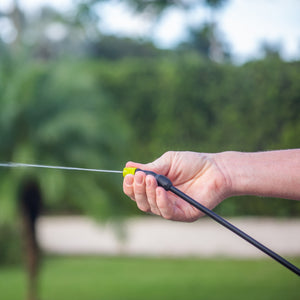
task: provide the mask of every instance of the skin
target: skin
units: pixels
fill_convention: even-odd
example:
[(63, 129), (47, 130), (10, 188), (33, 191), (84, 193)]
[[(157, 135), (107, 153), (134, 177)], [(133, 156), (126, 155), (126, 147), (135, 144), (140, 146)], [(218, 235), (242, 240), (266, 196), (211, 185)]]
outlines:
[[(167, 152), (152, 163), (144, 164), (128, 162), (125, 167), (134, 167), (155, 172), (167, 176), (176, 187), (210, 209), (212, 209), (226, 198), (238, 195), (249, 195), (268, 196), (300, 200), (300, 149), (286, 150), (249, 153), (235, 152), (210, 153), (184, 152)], [(124, 178), (123, 187), (124, 193), (137, 203), (138, 209), (155, 214), (167, 219), (178, 221), (191, 222), (196, 220), (204, 214), (170, 192), (166, 192), (162, 187), (158, 187), (155, 178), (142, 172), (136, 172), (135, 176), (130, 174)]]

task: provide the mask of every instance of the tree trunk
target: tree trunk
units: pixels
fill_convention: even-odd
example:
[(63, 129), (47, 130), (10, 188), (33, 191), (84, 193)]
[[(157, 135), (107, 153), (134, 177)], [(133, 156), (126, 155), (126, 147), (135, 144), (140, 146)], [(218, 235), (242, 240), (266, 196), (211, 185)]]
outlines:
[(36, 222), (41, 210), (42, 199), (40, 190), (39, 186), (37, 182), (33, 180), (26, 180), (21, 187), (19, 196), (22, 227), (22, 236), (24, 247), (24, 256), (26, 268), (26, 271), (28, 275), (28, 283), (27, 300), (38, 300), (38, 277), (40, 262), (40, 252), (37, 239), (36, 230)]

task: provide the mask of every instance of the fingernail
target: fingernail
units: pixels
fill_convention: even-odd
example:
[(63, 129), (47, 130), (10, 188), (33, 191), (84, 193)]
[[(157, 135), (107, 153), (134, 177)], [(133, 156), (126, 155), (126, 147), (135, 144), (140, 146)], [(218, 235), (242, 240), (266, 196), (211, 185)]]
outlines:
[(143, 182), (143, 176), (138, 174), (137, 174), (135, 178), (137, 184), (142, 184)]

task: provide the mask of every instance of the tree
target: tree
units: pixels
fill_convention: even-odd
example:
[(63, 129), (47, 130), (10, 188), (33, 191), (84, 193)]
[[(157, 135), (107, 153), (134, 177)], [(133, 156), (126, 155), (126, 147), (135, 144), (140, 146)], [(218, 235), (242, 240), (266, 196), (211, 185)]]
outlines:
[(98, 40), (92, 41), (87, 44), (88, 54), (93, 57), (102, 58), (112, 60), (116, 60), (128, 57), (156, 57), (163, 52), (154, 47), (153, 43), (147, 42), (140, 42), (136, 40), (128, 38), (120, 38), (113, 36), (101, 36)]
[(193, 9), (197, 6), (201, 5), (205, 5), (211, 8), (212, 9), (217, 9), (224, 5), (227, 0), (193, 0), (189, 1), (181, 0), (163, 0), (153, 1), (133, 0), (127, 0), (128, 3), (134, 7), (139, 11), (148, 10), (153, 13), (159, 14), (161, 13), (166, 9), (170, 7), (175, 6), (186, 10)]
[(200, 24), (189, 29), (190, 33), (190, 37), (188, 41), (183, 43), (180, 47), (182, 49), (192, 49), (200, 52), (201, 54), (210, 59), (217, 62), (222, 62), (229, 58), (229, 52), (222, 38), (218, 31), (217, 20), (216, 22), (215, 12), (219, 9), (224, 6), (227, 0), (206, 0), (198, 1), (200, 0), (184, 1), (167, 1), (169, 0), (153, 1), (128, 0), (129, 3), (139, 11), (146, 11), (155, 16), (162, 16), (164, 12), (171, 7), (176, 7), (185, 11), (189, 11), (194, 9), (200, 5), (207, 6), (210, 10), (210, 14), (209, 18)]
[(186, 52), (193, 51), (198, 53), (207, 59), (218, 62), (223, 62), (230, 61), (231, 54), (229, 50), (218, 31), (215, 23), (205, 23), (200, 27), (191, 27), (189, 30), (189, 36), (187, 41), (180, 43), (176, 50), (180, 52)]
[[(0, 118), (0, 153), (2, 161), (9, 161), (74, 166), (93, 168), (120, 168), (123, 162), (123, 155), (126, 155), (126, 148), (122, 146), (127, 140), (129, 132), (126, 123), (111, 106), (109, 99), (95, 83), (90, 71), (85, 66), (71, 63), (51, 63), (34, 62), (29, 60), (26, 64), (12, 64), (5, 69), (11, 72), (1, 73), (0, 101), (1, 105)], [(37, 280), (39, 265), (39, 253), (35, 229), (36, 221), (40, 214), (42, 207), (47, 210), (60, 209), (74, 210), (91, 215), (105, 217), (112, 216), (117, 210), (114, 206), (121, 193), (120, 184), (121, 178), (114, 177), (107, 175), (74, 173), (50, 170), (30, 169), (2, 170), (0, 183), (1, 215), (1, 223), (9, 223), (16, 219), (19, 210), (22, 222), (24, 242), (29, 280), (28, 299), (37, 299)], [(122, 207), (122, 203), (118, 200), (118, 207)]]
[[(159, 18), (163, 17), (166, 11), (172, 8), (176, 8), (188, 13), (199, 6), (208, 7), (210, 12), (208, 18), (190, 30), (190, 38), (183, 48), (187, 48), (188, 44), (193, 45), (188, 48), (192, 48), (197, 51), (200, 50), (203, 55), (205, 53), (206, 57), (214, 61), (221, 62), (225, 61), (229, 56), (228, 50), (219, 32), (215, 15), (215, 12), (226, 4), (227, 0), (193, 0), (189, 1), (179, 0), (164, 0), (154, 1), (132, 0), (127, 0), (128, 7), (133, 9), (136, 13), (145, 15), (155, 24)], [(94, 42), (101, 46), (101, 36), (95, 33), (98, 30), (87, 30), (92, 24), (96, 24), (98, 20), (95, 12), (98, 4), (106, 1), (100, 0), (82, 0), (78, 2), (77, 13), (73, 14), (73, 21), (70, 23), (79, 24), (83, 28), (85, 28), (85, 32), (94, 32)]]

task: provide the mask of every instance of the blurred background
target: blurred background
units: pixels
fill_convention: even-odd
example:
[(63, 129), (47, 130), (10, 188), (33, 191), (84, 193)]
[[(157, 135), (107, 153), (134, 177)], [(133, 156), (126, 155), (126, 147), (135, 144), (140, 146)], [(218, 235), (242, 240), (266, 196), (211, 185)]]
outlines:
[[(148, 163), (168, 150), (188, 150), (204, 152), (237, 151), (259, 151), (300, 147), (300, 2), (296, 0), (277, 1), (205, 0), (152, 1), (130, 0), (125, 1), (85, 0), (0, 0), (0, 161), (121, 170), (128, 160)], [(7, 299), (118, 299), (165, 299), (194, 298), (197, 293), (207, 299), (239, 299), (246, 294), (249, 299), (296, 299), (300, 291), (293, 275), (287, 276), (266, 260), (251, 261), (216, 258), (204, 259), (200, 257), (179, 259), (165, 257), (158, 260), (122, 254), (122, 244), (128, 238), (125, 223), (138, 217), (148, 220), (122, 193), (122, 178), (116, 175), (33, 169), (0, 169), (0, 280), (0, 293)], [(44, 237), (39, 228), (52, 220), (57, 234), (65, 223), (65, 218), (74, 216), (75, 226), (84, 220), (97, 220), (101, 225), (110, 223), (118, 239), (119, 251), (95, 257), (80, 257), (52, 256), (40, 245)], [(215, 211), (223, 216), (233, 218), (263, 217), (299, 221), (300, 203), (283, 199), (264, 199), (253, 197), (236, 197), (223, 202)], [(149, 270), (144, 279), (139, 276), (141, 271)], [(295, 260), (299, 262), (300, 253), (295, 251)], [(250, 274), (241, 279), (246, 270)], [(81, 236), (75, 236), (79, 244)]]

